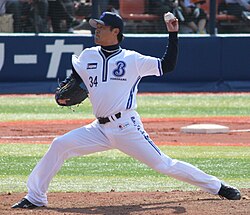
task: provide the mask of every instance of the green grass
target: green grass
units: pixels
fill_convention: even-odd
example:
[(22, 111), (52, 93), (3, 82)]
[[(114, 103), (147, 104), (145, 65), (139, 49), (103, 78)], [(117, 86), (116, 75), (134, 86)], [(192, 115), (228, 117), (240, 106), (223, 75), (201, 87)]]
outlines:
[[(114, 189), (117, 191), (167, 191), (175, 189), (192, 190), (197, 188), (169, 177), (167, 177), (152, 170), (145, 165), (122, 153), (116, 150), (113, 150), (105, 152), (97, 153), (91, 155), (68, 159), (52, 181), (49, 191), (62, 191), (66, 192), (73, 191), (90, 191), (105, 192)], [(208, 173), (216, 176), (232, 184), (241, 188), (249, 188), (250, 180), (250, 147), (220, 147), (174, 146), (165, 146), (160, 148), (171, 157), (191, 163)], [(27, 178), (34, 167), (49, 147), (48, 145), (12, 144), (0, 144), (0, 192), (22, 192), (26, 191), (26, 184)]]
[[(187, 184), (155, 172), (144, 165), (125, 155), (116, 150), (86, 156), (74, 158), (67, 160), (62, 168), (53, 180), (50, 187), (50, 191), (109, 191), (114, 188), (117, 191), (153, 191), (157, 190), (166, 191), (175, 189), (192, 190), (197, 188)], [(158, 118), (163, 117), (198, 117), (221, 116), (250, 116), (250, 94), (168, 94), (164, 95), (154, 95), (146, 96), (140, 95), (137, 97), (138, 105), (138, 111), (142, 117), (147, 118), (154, 117)], [(208, 173), (216, 176), (223, 180), (241, 188), (249, 188), (250, 182), (250, 147), (224, 147), (220, 146), (216, 147), (194, 146), (165, 146), (160, 148), (170, 156), (193, 164)], [(13, 97), (0, 96), (0, 115), (1, 121), (67, 119), (75, 119), (94, 118), (89, 100), (87, 100), (73, 111), (67, 108), (62, 108), (56, 105), (53, 95), (27, 96)], [(49, 145), (11, 144), (0, 144), (0, 192), (22, 192), (27, 191), (26, 187), (26, 183), (28, 176), (34, 167), (48, 149)]]
[(148, 96), (146, 97), (142, 96), (138, 98), (138, 112), (144, 117), (197, 117), (220, 116), (250, 116), (250, 111), (249, 107), (250, 103), (250, 94), (192, 94), (168, 94), (161, 96)]
[[(155, 96), (153, 95), (147, 96), (137, 95), (138, 111), (142, 117), (148, 118), (155, 117), (197, 117), (220, 116), (250, 116), (250, 94), (170, 94), (162, 95)], [(25, 120), (73, 119), (93, 118), (92, 109), (91, 105), (88, 99), (78, 107), (73, 108), (74, 111), (65, 107), (63, 108), (56, 105), (53, 95), (42, 95), (38, 96), (34, 95), (35, 96), (9, 97), (0, 97), (0, 117), (2, 121)]]
[(93, 118), (91, 107), (89, 100), (84, 101), (84, 103), (78, 107), (75, 107), (74, 110), (70, 109), (66, 107), (59, 107), (56, 103), (53, 95), (42, 95), (38, 96), (34, 95), (34, 96), (10, 97), (0, 97), (0, 102), (3, 102), (0, 105), (0, 118), (4, 121), (32, 120), (42, 120), (65, 119), (70, 119), (89, 118)]

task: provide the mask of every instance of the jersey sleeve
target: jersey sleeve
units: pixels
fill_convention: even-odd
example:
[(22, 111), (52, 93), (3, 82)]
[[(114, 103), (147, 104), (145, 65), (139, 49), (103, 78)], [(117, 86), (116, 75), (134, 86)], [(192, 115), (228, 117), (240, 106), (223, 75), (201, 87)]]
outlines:
[(76, 55), (72, 55), (72, 72), (75, 73), (73, 72), (77, 73), (85, 84), (87, 83), (87, 74), (85, 70), (84, 71), (84, 67), (85, 69), (84, 64), (85, 66), (84, 61), (85, 63), (84, 58), (86, 58), (86, 54), (85, 50), (78, 56)]
[(82, 73), (82, 67), (83, 69), (81, 59), (83, 58), (84, 52), (84, 51), (79, 55), (81, 56), (73, 55), (72, 56), (72, 65), (74, 69), (75, 69), (78, 74)]
[(138, 72), (141, 77), (155, 75), (155, 76), (159, 76), (163, 75), (162, 67), (161, 65), (161, 61), (160, 59), (155, 57), (147, 56), (137, 53), (136, 57), (135, 55), (136, 60), (135, 58), (137, 69)]

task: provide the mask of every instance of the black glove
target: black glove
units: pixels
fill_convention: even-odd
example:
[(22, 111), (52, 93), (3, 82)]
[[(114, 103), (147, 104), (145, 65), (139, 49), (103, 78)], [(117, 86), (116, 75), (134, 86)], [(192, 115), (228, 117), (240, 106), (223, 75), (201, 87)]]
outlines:
[(88, 91), (83, 81), (76, 78), (74, 74), (72, 74), (59, 84), (59, 88), (58, 86), (55, 93), (55, 99), (58, 105), (63, 106), (71, 106), (79, 104), (85, 100), (88, 96)]

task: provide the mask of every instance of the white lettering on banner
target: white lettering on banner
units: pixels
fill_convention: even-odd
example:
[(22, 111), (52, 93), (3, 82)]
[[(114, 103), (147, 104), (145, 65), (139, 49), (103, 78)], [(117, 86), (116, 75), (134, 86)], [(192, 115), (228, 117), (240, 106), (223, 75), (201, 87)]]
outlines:
[(37, 55), (14, 55), (14, 64), (36, 64), (37, 62)]
[(0, 72), (3, 66), (4, 62), (5, 47), (4, 45), (6, 45), (4, 43), (0, 43)]
[(50, 60), (48, 72), (46, 77), (49, 78), (56, 78), (60, 63), (60, 61), (62, 53), (72, 53), (78, 55), (80, 54), (83, 49), (83, 45), (76, 45), (64, 44), (64, 40), (55, 40), (55, 43), (52, 45), (46, 45), (46, 53), (52, 53), (51, 60)]

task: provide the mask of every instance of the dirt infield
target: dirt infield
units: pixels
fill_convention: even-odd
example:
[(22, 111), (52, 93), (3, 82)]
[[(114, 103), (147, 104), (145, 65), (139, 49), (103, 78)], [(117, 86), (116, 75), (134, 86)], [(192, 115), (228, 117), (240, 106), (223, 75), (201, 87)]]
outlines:
[[(200, 215), (207, 214), (230, 214), (245, 215), (250, 214), (250, 189), (242, 189), (243, 199), (239, 201), (220, 200), (218, 196), (211, 195), (200, 191), (186, 192), (179, 191), (165, 192), (117, 192), (95, 193), (90, 192), (80, 193), (49, 193), (49, 204), (47, 208), (30, 210), (10, 209), (10, 205), (17, 201), (25, 195), (21, 193), (5, 194), (0, 194), (0, 214), (77, 214), (106, 215), (119, 215), (150, 214), (154, 215), (179, 214), (195, 214)], [(247, 131), (250, 129), (250, 117), (218, 117), (210, 118), (195, 118), (163, 119), (143, 119), (145, 128), (157, 145), (219, 145), (250, 147), (250, 132)], [(73, 129), (89, 123), (92, 120), (85, 120), (63, 121), (42, 121), (4, 122), (0, 122), (0, 143), (11, 143), (49, 144), (55, 137)], [(210, 123), (228, 126), (231, 132), (224, 134), (184, 134), (180, 132), (180, 127), (197, 123)]]
[[(157, 145), (217, 145), (240, 146), (250, 146), (250, 117), (209, 117), (203, 118), (173, 118), (151, 119), (143, 119), (144, 126), (151, 138)], [(87, 120), (63, 120), (31, 121), (3, 122), (0, 122), (0, 143), (25, 143), (48, 144), (57, 136), (74, 129), (90, 123), (92, 119)], [(185, 134), (180, 132), (180, 128), (192, 124), (198, 124), (200, 123), (210, 123), (228, 126), (231, 132), (224, 134)]]
[(51, 193), (48, 195), (49, 201), (49, 206), (45, 208), (29, 210), (17, 209), (10, 209), (10, 205), (24, 196), (24, 194), (0, 195), (0, 210), (1, 214), (26, 214), (38, 214), (42, 215), (47, 214), (51, 215), (58, 214), (65, 214), (102, 215), (164, 215), (177, 214), (200, 215), (212, 215), (216, 214), (223, 215), (248, 215), (250, 211), (250, 202), (248, 196), (250, 196), (250, 190), (242, 190), (244, 195), (243, 199), (238, 201), (222, 200), (219, 197), (205, 193), (200, 191), (192, 192), (173, 191), (169, 192), (125, 192), (87, 193)]

